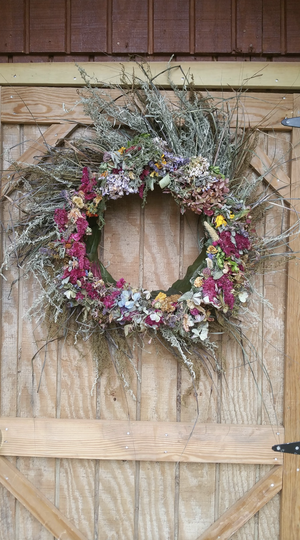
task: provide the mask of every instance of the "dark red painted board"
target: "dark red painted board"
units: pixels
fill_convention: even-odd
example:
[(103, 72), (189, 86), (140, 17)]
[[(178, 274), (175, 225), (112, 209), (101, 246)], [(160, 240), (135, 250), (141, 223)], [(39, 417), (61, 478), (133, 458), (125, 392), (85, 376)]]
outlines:
[(30, 0), (30, 52), (37, 53), (47, 52), (45, 53), (66, 52), (66, 4), (65, 0)]
[(119, 53), (143, 53), (147, 52), (148, 46), (148, 3), (144, 0), (113, 0), (112, 13), (112, 52)]
[(92, 53), (107, 52), (107, 0), (77, 0), (72, 0), (71, 5), (71, 52), (75, 53), (82, 52)]
[(195, 5), (195, 53), (227, 53), (232, 51), (232, 0), (196, 0)]
[(25, 48), (25, 2), (22, 0), (0, 0), (0, 49), (1, 53), (5, 53), (24, 52)]
[(263, 42), (263, 53), (280, 53), (281, 49), (281, 0), (263, 0), (263, 32), (262, 36)]
[(161, 53), (167, 52), (171, 54), (179, 51), (182, 53), (189, 52), (189, 0), (154, 0), (154, 52)]
[(286, 35), (287, 53), (300, 53), (300, 0), (287, 0), (286, 5)]
[(262, 52), (262, 0), (238, 0), (237, 3), (236, 27), (237, 43), (237, 51), (243, 53), (249, 54)]

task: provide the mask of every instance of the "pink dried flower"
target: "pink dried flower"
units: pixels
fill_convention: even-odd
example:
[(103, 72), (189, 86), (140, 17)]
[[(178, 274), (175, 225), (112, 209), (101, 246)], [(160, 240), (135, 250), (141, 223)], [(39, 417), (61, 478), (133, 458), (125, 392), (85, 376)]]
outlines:
[(81, 217), (77, 219), (76, 225), (78, 233), (81, 237), (84, 235), (88, 226), (89, 225), (87, 220), (83, 217)]
[(58, 226), (60, 231), (62, 231), (65, 227), (65, 226), (68, 222), (68, 215), (67, 211), (63, 208), (64, 209), (57, 208), (54, 213), (54, 220)]
[(121, 278), (121, 279), (117, 281), (116, 286), (116, 287), (120, 289), (124, 287), (123, 286), (126, 282), (124, 278)]
[(70, 249), (67, 250), (68, 255), (72, 257), (76, 257), (78, 259), (79, 267), (82, 268), (84, 267), (85, 261), (84, 262), (86, 251), (86, 247), (84, 243), (77, 241), (75, 241)]

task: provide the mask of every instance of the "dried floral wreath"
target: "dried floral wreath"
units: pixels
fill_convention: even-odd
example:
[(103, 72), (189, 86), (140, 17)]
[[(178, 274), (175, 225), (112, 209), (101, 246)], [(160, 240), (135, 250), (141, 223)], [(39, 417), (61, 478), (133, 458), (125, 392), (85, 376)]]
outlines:
[[(120, 349), (115, 335), (127, 336), (152, 332), (170, 346), (195, 379), (196, 368), (192, 353), (197, 344), (214, 354), (213, 334), (217, 329), (240, 337), (240, 315), (248, 312), (247, 299), (253, 288), (250, 278), (270, 257), (276, 247), (284, 244), (289, 232), (284, 230), (278, 237), (258, 237), (254, 223), (266, 208), (269, 195), (261, 188), (263, 178), (252, 178), (246, 173), (255, 145), (255, 135), (238, 127), (232, 131), (230, 126), (234, 111), (230, 113), (225, 99), (216, 104), (195, 91), (192, 84), (186, 80), (181, 89), (174, 86), (169, 76), (169, 83), (173, 91), (172, 101), (158, 89), (147, 67), (141, 66), (145, 76), (143, 81), (134, 77), (129, 81), (124, 74), (123, 85), (117, 89), (123, 100), (122, 105), (106, 89), (93, 87), (85, 72), (80, 70), (87, 86), (80, 97), (94, 124), (94, 135), (88, 140), (76, 139), (64, 147), (51, 149), (46, 159), (40, 164), (27, 167), (20, 179), (7, 188), (19, 193), (14, 203), (20, 208), (24, 217), (13, 225), (14, 231), (13, 241), (6, 251), (2, 270), (16, 254), (24, 275), (32, 272), (42, 286), (41, 294), (30, 310), (35, 317), (47, 316), (49, 325), (57, 324), (59, 329), (92, 340), (94, 353), (98, 358), (108, 353), (98, 336), (104, 336)], [(177, 281), (166, 291), (150, 291), (130, 285), (121, 277), (116, 281), (97, 258), (107, 202), (132, 194), (139, 194), (144, 205), (147, 201), (147, 195), (156, 185), (174, 198), (183, 214), (187, 208), (198, 215), (206, 234), (199, 241), (199, 256), (188, 269), (185, 278)], [(120, 362), (117, 367), (125, 383), (127, 379)]]

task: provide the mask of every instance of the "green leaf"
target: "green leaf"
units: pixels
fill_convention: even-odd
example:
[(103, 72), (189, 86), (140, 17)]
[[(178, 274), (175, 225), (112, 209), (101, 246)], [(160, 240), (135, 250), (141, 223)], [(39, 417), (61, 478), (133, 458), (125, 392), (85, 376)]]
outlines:
[(167, 175), (162, 178), (159, 182), (159, 184), (161, 188), (162, 189), (164, 189), (171, 181), (171, 179), (168, 173)]
[[(186, 274), (184, 278), (176, 281), (167, 291), (162, 291), (169, 296), (175, 294), (180, 294), (182, 295), (187, 292), (191, 289), (191, 285), (190, 280), (201, 265), (205, 259), (206, 255), (206, 247), (204, 246), (201, 252), (193, 264), (188, 267)], [(156, 291), (152, 291), (151, 295), (154, 297), (160, 292), (160, 290)]]

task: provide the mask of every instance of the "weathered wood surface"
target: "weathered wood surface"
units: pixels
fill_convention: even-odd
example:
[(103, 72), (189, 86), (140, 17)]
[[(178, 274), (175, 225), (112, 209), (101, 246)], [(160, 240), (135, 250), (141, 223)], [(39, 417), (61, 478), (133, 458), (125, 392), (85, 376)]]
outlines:
[[(243, 87), (253, 89), (266, 89), (277, 91), (277, 89), (299, 91), (300, 83), (298, 79), (299, 61), (288, 64), (284, 62), (248, 62), (234, 63), (226, 61), (217, 64), (211, 61), (199, 62), (180, 61), (171, 63), (172, 68), (172, 79), (176, 85), (181, 85), (183, 80), (182, 68), (187, 72), (193, 73), (196, 87), (205, 89), (210, 88), (217, 89), (232, 88), (239, 89)], [(35, 86), (84, 86), (75, 63), (42, 62), (29, 64), (17, 63), (5, 63), (1, 64), (0, 84), (4, 86), (15, 86), (28, 85)], [(114, 62), (93, 62), (79, 61), (80, 66), (84, 68), (88, 74), (90, 70), (98, 81), (109, 84), (121, 84), (121, 66)], [(151, 71), (156, 83), (161, 86), (169, 87), (168, 75), (166, 69), (169, 63), (167, 58), (165, 62), (151, 61)], [(132, 76), (133, 68), (137, 77), (146, 78), (137, 63), (128, 61), (124, 65), (125, 71)]]
[[(299, 356), (300, 346), (299, 324), (300, 316), (300, 268), (299, 263), (300, 241), (299, 236), (291, 235), (290, 242), (291, 248), (296, 252), (296, 258), (288, 264), (288, 286), (286, 343), (284, 411), (284, 424), (286, 428), (285, 442), (300, 441), (300, 399), (299, 390), (300, 368), (300, 360)], [(299, 461), (295, 455), (286, 455), (284, 461), (283, 484), (281, 515), (281, 540), (296, 540), (300, 534), (300, 470)], [(290, 195), (291, 203), (290, 226), (294, 224), (299, 215), (300, 207), (300, 141), (299, 130), (294, 128), (292, 135), (292, 179)], [(292, 520), (288, 519), (288, 515), (293, 516)]]
[(217, 538), (221, 540), (228, 540), (246, 523), (267, 503), (282, 489), (282, 467), (276, 467), (271, 468), (271, 471), (262, 478), (240, 499), (230, 508), (206, 531), (196, 540), (214, 540)]
[[(91, 120), (84, 112), (78, 92), (83, 91), (77, 88), (55, 88), (41, 87), (37, 88), (24, 86), (8, 87), (2, 86), (2, 123), (9, 123), (44, 124), (67, 121), (86, 124), (90, 124)], [(277, 129), (290, 131), (290, 128), (281, 125), (282, 118), (293, 116), (294, 101), (291, 95), (282, 93), (269, 94), (255, 93), (245, 93), (241, 95), (228, 91), (226, 86), (223, 92), (209, 92), (209, 96), (215, 99), (217, 105), (221, 106), (221, 101), (226, 98), (226, 105), (233, 114), (232, 119), (232, 127), (236, 125), (237, 115), (235, 111), (238, 102), (239, 122), (244, 123), (248, 127), (258, 127), (262, 129)], [(118, 90), (112, 90), (109, 95), (114, 99), (121, 94)], [(173, 94), (167, 90), (163, 93), (170, 99), (174, 99)], [(76, 79), (78, 87), (81, 79), (78, 72)], [(86, 66), (88, 75), (92, 75), (92, 71)], [(119, 99), (117, 104), (122, 105), (125, 100)]]
[[(44, 129), (40, 132), (40, 137), (36, 140), (26, 142), (28, 147), (27, 149), (18, 160), (18, 169), (29, 164), (37, 164), (50, 147), (58, 145), (60, 141), (72, 133), (76, 128), (76, 124), (66, 123), (61, 124), (52, 124), (45, 132)], [(9, 195), (11, 190), (13, 190), (14, 182), (20, 178), (20, 173), (16, 171), (16, 167), (12, 165), (2, 174), (1, 183), (1, 192), (7, 196)], [(12, 182), (11, 189), (6, 190), (6, 187), (8, 182)]]
[(5, 458), (0, 457), (0, 481), (2, 484), (48, 531), (57, 538), (65, 538), (69, 540), (86, 540), (86, 537), (57, 509), (55, 505), (48, 500), (32, 483), (28, 481), (20, 471)]
[[(3, 440), (0, 446), (0, 455), (11, 456), (48, 457), (88, 459), (104, 459), (183, 462), (269, 464), (274, 464), (274, 453), (271, 449), (272, 445), (283, 442), (283, 429), (279, 428), (279, 436), (272, 426), (250, 426), (231, 424), (205, 424), (197, 423), (193, 430), (193, 423), (181, 422), (166, 422), (102, 420), (81, 420), (13, 418), (0, 418), (0, 428)], [(278, 462), (282, 463), (282, 454), (278, 454)]]
[[(240, 350), (220, 337), (218, 357), (222, 371), (208, 373), (209, 359), (204, 357), (196, 399), (194, 389), (189, 392), (190, 380), (188, 374), (158, 342), (145, 340), (144, 350), (136, 344), (132, 354), (142, 376), (139, 384), (132, 375), (131, 383), (136, 402), (124, 390), (112, 367), (97, 381), (97, 370), (85, 346), (75, 348), (66, 343), (48, 350), (40, 391), (36, 393), (45, 356), (39, 354), (34, 363), (34, 376), (32, 380), (31, 358), (43, 342), (46, 332), (23, 320), (23, 315), (31, 304), (36, 293), (30, 282), (20, 282), (10, 291), (10, 282), (19, 274), (14, 267), (7, 271), (8, 282), (3, 282), (2, 303), (1, 415), (8, 417), (96, 420), (129, 422), (185, 422), (191, 425), (197, 417), (197, 400), (199, 409), (198, 422), (218, 425), (246, 424), (271, 425), (276, 438), (282, 422), (282, 388), (284, 325), (285, 274), (277, 272), (257, 281), (258, 288), (274, 305), (273, 312), (267, 305), (258, 311), (262, 321), (253, 330), (251, 336), (261, 355), (259, 363), (255, 356), (246, 367)], [(173, 538), (180, 540), (195, 540), (264, 476), (271, 465), (216, 464), (210, 463), (135, 462), (131, 461), (11, 457), (12, 461), (31, 482), (88, 538), (110, 536), (127, 540)], [(112, 202), (107, 212), (107, 225), (101, 249), (104, 263), (115, 277), (125, 277), (133, 285), (163, 287), (183, 273), (197, 253), (197, 217), (193, 214), (180, 215), (171, 198), (153, 193), (145, 210), (141, 210), (139, 197), (130, 197)], [(17, 540), (18, 536), (50, 540), (51, 536), (4, 488), (0, 488), (0, 503), (6, 519), (0, 530), (0, 540)], [(236, 540), (279, 540), (278, 494), (235, 534)], [(11, 158), (16, 159), (39, 132), (35, 125), (23, 126), (4, 124), (2, 130), (5, 155), (4, 168), (8, 168)], [(272, 159), (289, 151), (290, 131), (276, 134), (276, 148), (274, 132), (260, 143), (264, 153)], [(263, 226), (263, 232), (272, 234), (273, 228), (281, 225), (281, 214), (275, 206), (271, 216)], [(286, 176), (291, 177), (287, 159), (282, 167)], [(263, 372), (264, 368), (268, 372), (273, 392)], [(260, 118), (269, 93), (260, 106)], [(274, 454), (274, 465), (282, 456)], [(12, 147), (9, 160), (5, 151)], [(5, 222), (10, 217), (6, 206)]]

